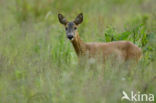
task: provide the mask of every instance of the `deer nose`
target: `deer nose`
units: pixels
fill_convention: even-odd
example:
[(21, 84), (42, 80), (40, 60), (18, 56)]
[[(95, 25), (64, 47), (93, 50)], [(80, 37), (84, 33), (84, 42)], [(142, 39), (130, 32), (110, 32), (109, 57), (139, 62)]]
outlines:
[(69, 36), (67, 36), (69, 40), (70, 38), (70, 41), (73, 37), (73, 35), (68, 35)]

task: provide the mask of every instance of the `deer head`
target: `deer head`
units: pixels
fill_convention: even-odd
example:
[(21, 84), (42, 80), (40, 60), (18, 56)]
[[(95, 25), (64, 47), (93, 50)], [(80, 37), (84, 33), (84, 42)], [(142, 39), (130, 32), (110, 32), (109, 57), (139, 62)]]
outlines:
[(63, 24), (65, 26), (66, 34), (66, 35), (69, 40), (73, 40), (76, 34), (78, 25), (82, 23), (83, 19), (83, 15), (81, 12), (75, 19), (74, 21), (68, 22), (68, 21), (62, 14), (58, 14), (58, 18), (61, 24)]

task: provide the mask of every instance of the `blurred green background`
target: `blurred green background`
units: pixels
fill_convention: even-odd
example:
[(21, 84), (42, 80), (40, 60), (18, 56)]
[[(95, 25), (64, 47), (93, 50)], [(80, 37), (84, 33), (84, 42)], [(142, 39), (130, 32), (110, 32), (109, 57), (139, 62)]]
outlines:
[[(4, 0), (0, 0), (0, 103), (131, 103), (127, 100), (121, 101), (122, 93), (123, 90), (130, 94), (131, 91), (146, 93), (152, 93), (156, 96), (156, 70), (155, 66), (156, 50), (155, 40), (156, 30), (156, 0), (76, 0)], [(84, 15), (84, 20), (78, 29), (81, 39), (87, 42), (107, 42), (121, 40), (129, 40), (142, 48), (143, 56), (138, 65), (129, 70), (125, 67), (113, 66), (108, 63), (104, 69), (100, 63), (82, 65), (81, 67), (78, 63), (76, 54), (71, 44), (66, 37), (64, 28), (58, 21), (57, 14), (60, 13), (64, 14), (69, 21), (74, 19), (82, 11)]]

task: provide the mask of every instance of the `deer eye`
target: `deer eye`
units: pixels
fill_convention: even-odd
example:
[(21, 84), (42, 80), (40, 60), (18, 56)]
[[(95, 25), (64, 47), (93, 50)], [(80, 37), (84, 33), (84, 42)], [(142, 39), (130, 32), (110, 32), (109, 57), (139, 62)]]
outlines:
[(67, 28), (66, 26), (65, 30), (69, 29)]
[(78, 27), (74, 27), (74, 30), (78, 29), (76, 28)]

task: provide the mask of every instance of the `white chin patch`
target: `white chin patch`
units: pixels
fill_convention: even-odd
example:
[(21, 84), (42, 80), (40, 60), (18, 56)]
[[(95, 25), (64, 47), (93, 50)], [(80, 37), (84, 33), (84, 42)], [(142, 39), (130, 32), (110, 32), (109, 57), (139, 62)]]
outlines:
[(75, 39), (73, 38), (70, 40), (73, 41)]

